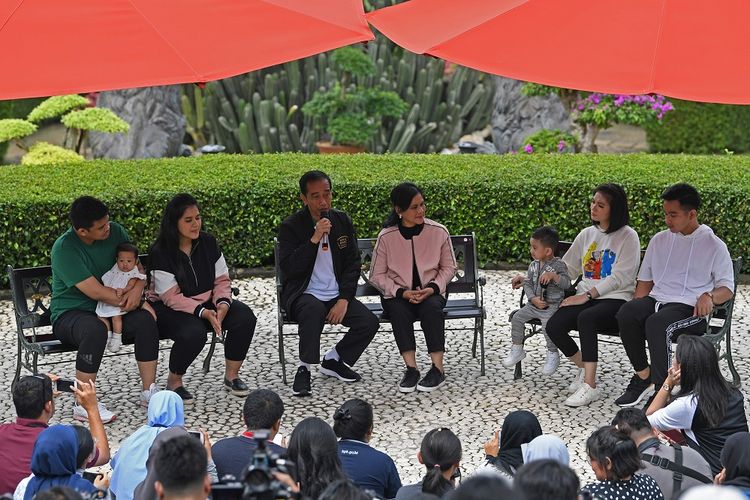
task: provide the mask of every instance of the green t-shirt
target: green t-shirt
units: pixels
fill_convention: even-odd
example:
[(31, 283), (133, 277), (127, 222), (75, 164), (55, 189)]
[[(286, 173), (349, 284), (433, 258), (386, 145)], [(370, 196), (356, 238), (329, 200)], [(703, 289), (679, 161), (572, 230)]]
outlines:
[(53, 323), (61, 315), (70, 310), (78, 310), (95, 312), (97, 301), (91, 299), (74, 286), (92, 276), (96, 277), (100, 282), (103, 275), (116, 263), (116, 248), (120, 243), (129, 241), (128, 234), (121, 225), (110, 221), (110, 234), (106, 240), (95, 241), (89, 245), (85, 244), (74, 231), (72, 227), (57, 239), (53, 245), (51, 253), (52, 280), (51, 319)]

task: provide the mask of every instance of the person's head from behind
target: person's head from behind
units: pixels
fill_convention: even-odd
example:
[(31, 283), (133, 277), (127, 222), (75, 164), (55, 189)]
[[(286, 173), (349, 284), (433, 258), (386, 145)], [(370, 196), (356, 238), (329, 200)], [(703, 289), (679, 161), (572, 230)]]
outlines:
[(76, 439), (78, 448), (76, 456), (76, 465), (77, 469), (83, 469), (94, 458), (95, 444), (93, 438), (89, 429), (79, 425), (72, 425), (73, 428), (76, 434)]
[(308, 208), (314, 220), (318, 220), (323, 212), (330, 210), (332, 201), (332, 185), (330, 177), (324, 172), (317, 170), (312, 170), (303, 174), (299, 181), (300, 198)]
[(533, 260), (542, 261), (547, 261), (554, 257), (559, 241), (559, 237), (557, 232), (552, 226), (545, 226), (537, 229), (533, 232), (530, 241), (530, 254)]
[(82, 495), (74, 489), (66, 486), (54, 486), (54, 487), (41, 491), (34, 496), (34, 500), (83, 500)]
[(693, 186), (685, 183), (679, 183), (668, 187), (662, 194), (663, 206), (665, 217), (665, 223), (669, 230), (674, 233), (690, 233), (698, 226), (697, 217), (697, 213), (701, 206), (701, 199), (699, 194)]
[(506, 480), (497, 475), (483, 474), (485, 475), (476, 475), (463, 482), (459, 487), (445, 495), (446, 500), (483, 500), (495, 498), (506, 500), (512, 500), (519, 499), (519, 495), (513, 491)]
[(591, 467), (597, 479), (601, 481), (607, 480), (620, 481), (628, 479), (641, 468), (641, 462), (638, 450), (634, 442), (628, 435), (612, 426), (604, 426), (593, 432), (586, 442), (586, 447)]
[(334, 422), (333, 429), (337, 437), (341, 439), (350, 439), (365, 442), (369, 442), (373, 431), (373, 410), (370, 404), (363, 400), (359, 399), (350, 399), (342, 404), (334, 413), (333, 418)]
[(334, 431), (326, 422), (316, 417), (309, 417), (302, 420), (294, 429), (290, 437), (287, 455), (297, 466), (297, 478), (303, 495), (315, 498), (331, 483), (336, 480), (345, 478), (339, 457), (338, 444)]
[(637, 444), (649, 437), (653, 436), (653, 429), (644, 411), (639, 408), (624, 408), (619, 410), (613, 419), (611, 425), (616, 427), (620, 431), (627, 435)]
[(426, 207), (423, 193), (419, 187), (413, 183), (409, 182), (404, 182), (393, 188), (390, 194), (390, 199), (392, 210), (385, 222), (383, 226), (387, 227), (396, 226), (399, 222), (405, 227), (413, 227), (420, 224), (423, 224), (425, 219)]
[(680, 335), (672, 364), (672, 370), (679, 370), (680, 376), (680, 396), (692, 394), (697, 395), (698, 409), (711, 427), (717, 426), (724, 418), (731, 388), (724, 378), (720, 370), (717, 352), (711, 342), (701, 336), (687, 335)]
[[(37, 437), (32, 454), (31, 463), (31, 470), (35, 476), (41, 479), (48, 477), (67, 477), (73, 475), (79, 467), (79, 437), (81, 430), (76, 430), (76, 426), (57, 424), (44, 429)], [(87, 438), (91, 439), (90, 433)], [(86, 457), (83, 457), (84, 462)]]
[(507, 449), (520, 448), (522, 444), (529, 443), (535, 438), (542, 435), (542, 431), (541, 426), (537, 418), (532, 412), (525, 410), (517, 410), (509, 413), (504, 419), (501, 430), (499, 446), (501, 451)]
[(82, 196), (73, 201), (70, 210), (69, 217), (74, 230), (78, 236), (86, 242), (90, 242), (107, 239), (110, 233), (109, 214), (107, 206), (99, 200), (90, 196)]
[(13, 388), (12, 393), (13, 402), (15, 406), (17, 417), (27, 419), (37, 419), (47, 422), (53, 416), (55, 409), (55, 405), (53, 396), (52, 381), (46, 374), (38, 374), (40, 375), (24, 376), (18, 381)]
[(271, 433), (271, 440), (278, 431), (281, 423), (281, 419), (284, 412), (284, 404), (280, 397), (274, 391), (266, 389), (255, 389), (247, 395), (243, 408), (243, 418), (246, 428), (251, 431), (258, 430), (269, 430)]
[(184, 404), (181, 397), (173, 391), (166, 390), (159, 391), (150, 398), (147, 411), (148, 426), (164, 428), (178, 426), (184, 426)]
[(188, 435), (182, 435), (164, 441), (154, 454), (153, 465), (156, 480), (154, 486), (158, 499), (180, 499), (203, 500), (207, 497), (210, 491), (210, 481), (207, 471), (207, 453), (204, 447), (199, 441)]
[(606, 233), (613, 233), (629, 223), (629, 212), (627, 198), (625, 191), (619, 184), (608, 183), (597, 186), (593, 192), (593, 196), (590, 207), (590, 216), (593, 223), (606, 231)]
[(748, 452), (750, 449), (750, 433), (746, 432), (737, 432), (729, 437), (726, 441), (720, 457), (724, 475), (723, 484), (729, 484), (746, 485), (750, 479), (750, 458), (748, 458)]
[(116, 262), (119, 270), (123, 272), (128, 272), (134, 269), (138, 262), (138, 255), (139, 255), (137, 247), (133, 244), (129, 242), (124, 242), (117, 245), (116, 250)]
[(430, 431), (423, 438), (417, 457), (419, 462), (425, 466), (426, 472), (422, 482), (422, 491), (441, 496), (454, 488), (454, 480), (459, 469), (462, 456), (462, 447), (459, 438), (450, 430), (446, 428), (438, 428)]
[(522, 494), (526, 500), (576, 500), (580, 486), (580, 482), (575, 472), (569, 467), (551, 459), (543, 459), (524, 464), (518, 471), (514, 477), (513, 482), (514, 489)]
[(196, 199), (191, 195), (187, 193), (181, 193), (174, 196), (167, 204), (164, 210), (157, 239), (157, 245), (164, 250), (175, 251), (179, 249), (180, 243), (184, 243), (197, 239), (200, 233), (202, 226), (202, 220), (198, 203)]
[(347, 479), (340, 479), (329, 484), (325, 489), (317, 498), (317, 500), (372, 500), (373, 497), (361, 489), (356, 485)]
[(523, 462), (527, 464), (533, 461), (547, 459), (553, 459), (565, 466), (569, 466), (569, 453), (565, 442), (557, 436), (543, 434), (531, 440), (529, 443), (521, 445), (523, 458)]

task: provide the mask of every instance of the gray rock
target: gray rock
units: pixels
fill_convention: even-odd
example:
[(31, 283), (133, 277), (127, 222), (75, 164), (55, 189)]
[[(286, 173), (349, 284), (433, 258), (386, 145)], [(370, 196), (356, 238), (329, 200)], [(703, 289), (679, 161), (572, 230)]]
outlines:
[(95, 158), (127, 159), (138, 158), (159, 158), (179, 155), (186, 126), (186, 122), (181, 110), (179, 86), (160, 86), (104, 92), (100, 93), (97, 103), (97, 107), (108, 108), (130, 124), (130, 131), (126, 134), (112, 134), (93, 132), (89, 134), (89, 146)]
[(569, 115), (557, 96), (543, 97), (526, 97), (520, 92), (523, 82), (502, 77), (495, 77), (495, 94), (492, 118), (492, 136), (495, 147), (500, 154), (518, 150), (523, 146), (523, 142), (526, 137), (542, 129), (557, 129), (570, 132), (571, 127)]

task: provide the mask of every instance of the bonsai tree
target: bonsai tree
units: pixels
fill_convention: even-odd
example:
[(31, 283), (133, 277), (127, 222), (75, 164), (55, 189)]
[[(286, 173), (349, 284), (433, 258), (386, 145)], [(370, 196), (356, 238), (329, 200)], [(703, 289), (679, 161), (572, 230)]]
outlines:
[(364, 147), (377, 131), (386, 117), (398, 118), (407, 110), (407, 105), (397, 93), (376, 88), (368, 88), (359, 85), (358, 80), (371, 76), (376, 71), (373, 62), (362, 50), (352, 47), (346, 47), (335, 50), (331, 57), (332, 63), (341, 70), (341, 79), (327, 91), (317, 92), (302, 108), (303, 113), (315, 118), (317, 122), (330, 137), (331, 143), (359, 147)]

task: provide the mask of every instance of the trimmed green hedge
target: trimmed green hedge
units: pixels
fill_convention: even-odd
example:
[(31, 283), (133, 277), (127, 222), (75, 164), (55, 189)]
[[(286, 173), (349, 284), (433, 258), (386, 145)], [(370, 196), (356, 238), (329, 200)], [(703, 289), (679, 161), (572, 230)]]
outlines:
[(750, 106), (713, 104), (675, 100), (671, 100), (676, 110), (666, 114), (662, 122), (646, 125), (647, 137), (650, 150), (657, 153), (674, 153), (703, 154), (724, 153), (725, 149), (739, 153), (750, 152)]
[(408, 179), (420, 184), (425, 193), (429, 216), (445, 224), (453, 234), (476, 231), (481, 262), (528, 260), (528, 236), (541, 224), (555, 224), (563, 239), (572, 239), (588, 222), (588, 206), (591, 189), (601, 182), (619, 182), (625, 186), (631, 203), (632, 225), (640, 233), (644, 247), (651, 235), (664, 228), (659, 195), (666, 185), (679, 181), (691, 182), (700, 189), (706, 204), (699, 217), (726, 241), (733, 255), (750, 256), (750, 238), (747, 233), (750, 216), (750, 172), (747, 158), (734, 156), (709, 157), (641, 155), (370, 155), (340, 156), (292, 154), (270, 155), (220, 155), (186, 159), (127, 161), (96, 161), (57, 167), (8, 166), (0, 169), (0, 242), (0, 264), (19, 267), (49, 264), (49, 250), (56, 237), (68, 227), (67, 210), (73, 198), (87, 193), (107, 201), (113, 219), (123, 224), (143, 252), (155, 237), (162, 209), (172, 194), (188, 190), (201, 201), (206, 228), (218, 236), (231, 266), (262, 266), (272, 263), (272, 240), (282, 219), (299, 207), (297, 182), (301, 173), (314, 167), (329, 172), (333, 180), (334, 205), (352, 214), (360, 236), (375, 236), (388, 211), (388, 194), (395, 184)]

